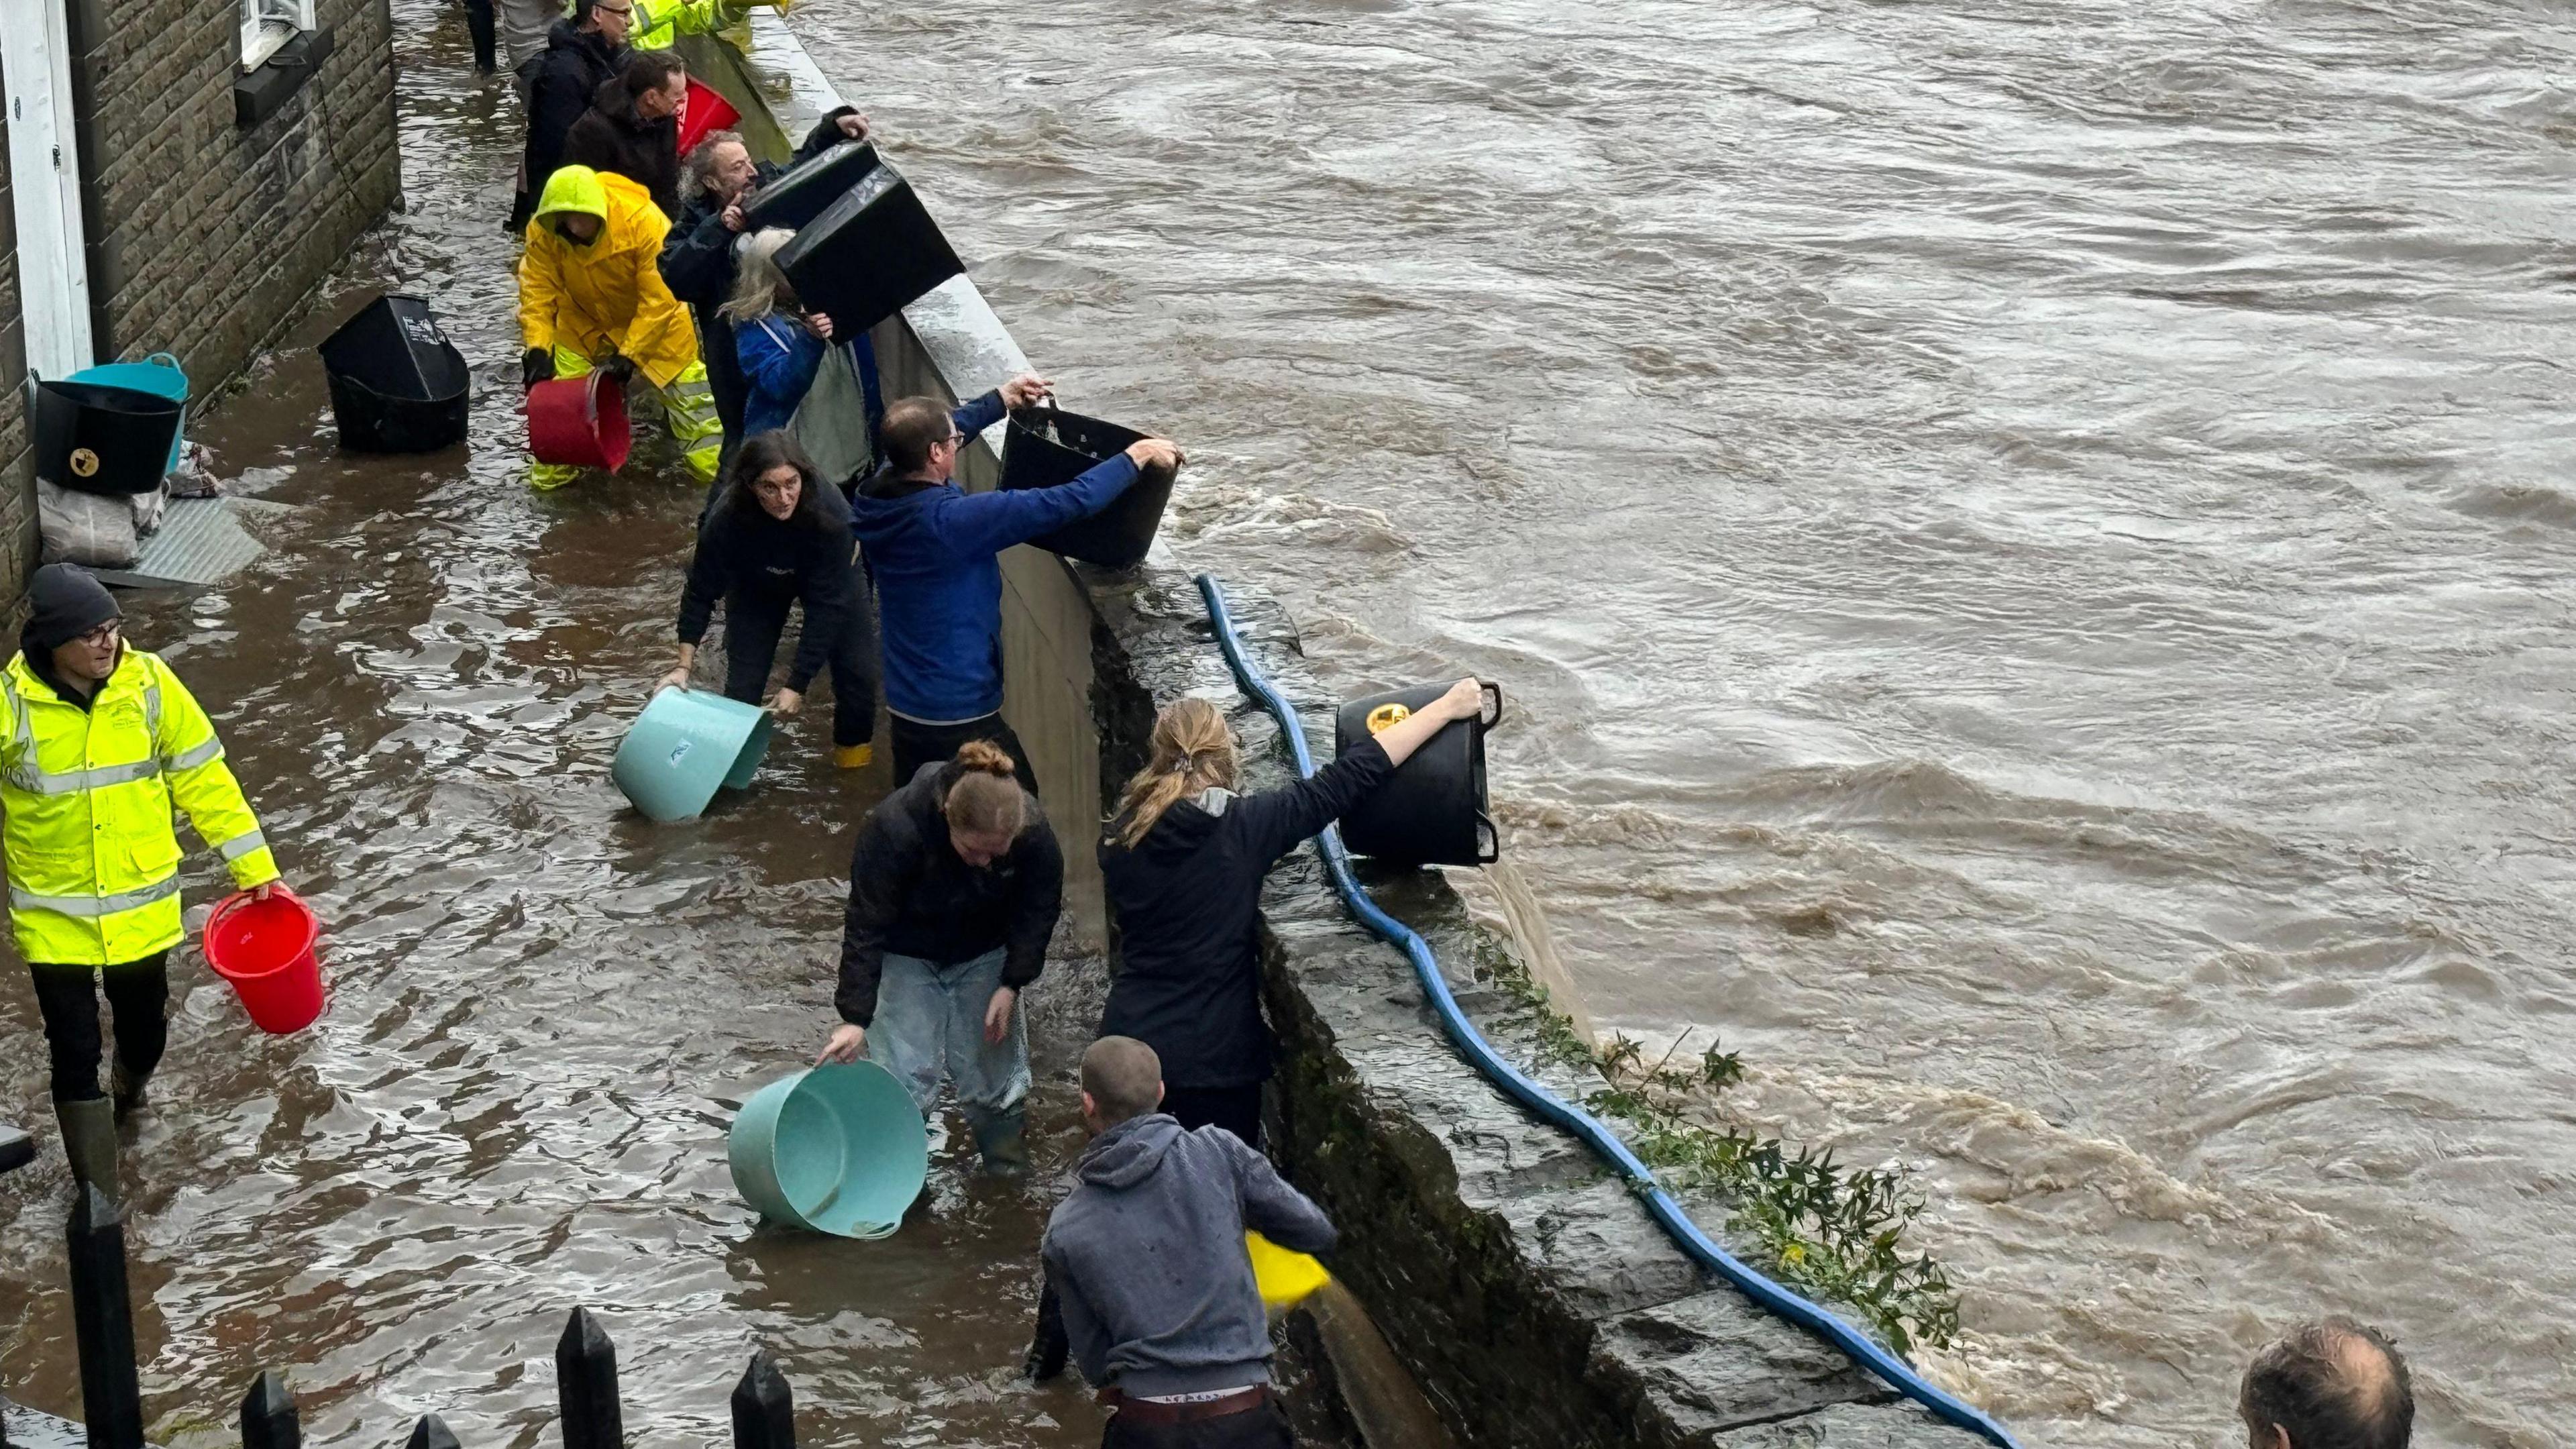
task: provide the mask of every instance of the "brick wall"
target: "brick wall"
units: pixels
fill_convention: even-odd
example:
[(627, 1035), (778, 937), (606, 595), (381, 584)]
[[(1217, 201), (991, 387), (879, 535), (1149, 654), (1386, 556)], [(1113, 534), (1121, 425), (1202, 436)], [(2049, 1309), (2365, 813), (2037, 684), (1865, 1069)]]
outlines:
[[(86, 175), (83, 185), (94, 347), (100, 360), (175, 353), (203, 396), (239, 372), (400, 193), (390, 15), (386, 0), (318, 0), (317, 19), (334, 43), (314, 75), (276, 112), (248, 128), (237, 124), (233, 85), (239, 74), (239, 19), (233, 0), (40, 0), (69, 6), (72, 85)], [(0, 277), (0, 537), (0, 598), (15, 598), (34, 553), (32, 483), (18, 393), (24, 362), (14, 243)], [(0, 199), (0, 227), (12, 215)]]

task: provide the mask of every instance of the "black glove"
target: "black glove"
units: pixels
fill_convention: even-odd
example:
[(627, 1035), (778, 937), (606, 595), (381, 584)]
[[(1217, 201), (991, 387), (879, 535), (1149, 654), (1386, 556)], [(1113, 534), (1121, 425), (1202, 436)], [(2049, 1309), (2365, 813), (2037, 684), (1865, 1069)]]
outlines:
[(531, 348), (526, 351), (522, 360), (523, 389), (531, 389), (539, 383), (554, 379), (556, 371), (551, 349), (541, 348)]
[(604, 373), (621, 386), (631, 381), (636, 372), (636, 366), (632, 360), (612, 350), (597, 363), (598, 370)]

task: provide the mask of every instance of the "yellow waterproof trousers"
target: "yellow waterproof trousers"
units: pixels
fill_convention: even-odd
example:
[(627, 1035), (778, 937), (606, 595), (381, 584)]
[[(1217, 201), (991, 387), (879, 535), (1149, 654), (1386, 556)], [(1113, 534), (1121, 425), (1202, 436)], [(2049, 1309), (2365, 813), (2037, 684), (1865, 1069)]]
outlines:
[[(722, 428), (703, 361), (692, 361), (667, 387), (654, 387), (668, 431), (681, 447), (691, 472), (701, 485), (714, 481), (722, 446)], [(542, 463), (531, 459), (529, 485), (538, 491), (551, 491), (571, 483), (586, 471), (578, 466)], [(589, 360), (560, 343), (553, 348), (556, 379), (579, 379), (593, 370)]]

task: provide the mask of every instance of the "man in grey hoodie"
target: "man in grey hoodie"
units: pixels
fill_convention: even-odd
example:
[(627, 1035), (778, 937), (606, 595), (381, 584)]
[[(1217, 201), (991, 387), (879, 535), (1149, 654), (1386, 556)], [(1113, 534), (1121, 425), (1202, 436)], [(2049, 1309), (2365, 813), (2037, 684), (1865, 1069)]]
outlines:
[(1109, 1035), (1087, 1049), (1081, 1065), (1083, 1117), (1095, 1136), (1076, 1166), (1077, 1186), (1054, 1212), (1041, 1244), (1049, 1288), (1058, 1297), (1073, 1359), (1113, 1411), (1103, 1449), (1293, 1449), (1293, 1434), (1269, 1387), (1270, 1331), (1243, 1239), (1247, 1227), (1296, 1252), (1321, 1253), (1333, 1247), (1336, 1231), (1315, 1204), (1281, 1180), (1266, 1158), (1220, 1127), (1187, 1131), (1159, 1108), (1163, 1093), (1159, 1059), (1151, 1048), (1131, 1038)]

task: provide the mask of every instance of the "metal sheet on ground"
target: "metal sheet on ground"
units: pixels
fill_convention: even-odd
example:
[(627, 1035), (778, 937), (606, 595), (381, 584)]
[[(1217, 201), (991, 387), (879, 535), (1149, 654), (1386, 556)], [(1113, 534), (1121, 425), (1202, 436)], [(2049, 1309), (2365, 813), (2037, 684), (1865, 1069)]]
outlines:
[(249, 498), (171, 499), (160, 528), (143, 543), (137, 563), (130, 569), (100, 569), (92, 571), (104, 582), (117, 586), (148, 588), (195, 588), (209, 586), (251, 564), (266, 548), (243, 523), (245, 517), (285, 512), (287, 506)]

